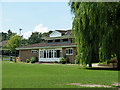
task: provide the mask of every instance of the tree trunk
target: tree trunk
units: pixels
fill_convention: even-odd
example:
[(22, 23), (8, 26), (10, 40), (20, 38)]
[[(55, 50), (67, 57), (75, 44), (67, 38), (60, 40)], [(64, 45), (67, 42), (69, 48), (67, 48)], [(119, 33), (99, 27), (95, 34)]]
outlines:
[(120, 57), (117, 57), (118, 62), (117, 67), (120, 71)]
[(92, 63), (90, 61), (89, 66), (90, 67), (92, 67)]

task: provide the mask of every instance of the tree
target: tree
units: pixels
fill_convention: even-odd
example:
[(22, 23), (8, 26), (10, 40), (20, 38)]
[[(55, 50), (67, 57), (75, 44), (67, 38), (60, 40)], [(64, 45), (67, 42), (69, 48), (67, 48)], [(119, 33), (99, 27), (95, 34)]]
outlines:
[(16, 33), (13, 33), (9, 28), (7, 35), (7, 40), (9, 40), (12, 35), (16, 35)]
[(42, 34), (42, 37), (48, 37), (53, 31), (50, 30), (49, 32), (46, 32)]
[[(120, 60), (119, 58), (120, 56), (120, 43), (118, 42), (120, 39), (120, 35), (117, 34), (120, 34), (119, 26), (120, 22), (119, 14), (120, 8), (120, 3), (101, 3), (103, 2), (95, 3), (75, 2), (70, 1), (69, 4), (71, 8), (71, 12), (73, 13), (75, 17), (73, 21), (73, 25), (72, 28), (74, 33), (76, 44), (77, 42), (78, 48), (78, 55), (79, 59), (82, 64), (89, 64), (90, 68), (92, 66), (92, 62), (98, 60), (102, 57), (101, 61), (102, 60), (110, 60), (110, 59), (113, 54), (117, 56), (118, 60)], [(112, 42), (111, 44), (111, 40), (112, 38)]]
[(32, 35), (29, 37), (28, 42), (30, 44), (39, 43), (43, 41), (41, 37), (42, 37), (42, 34), (38, 32), (32, 32)]
[[(16, 35), (13, 35), (9, 38), (11, 39), (7, 41), (7, 47), (11, 52), (15, 53), (16, 51), (15, 47), (16, 48), (19, 47), (20, 43), (19, 45), (20, 40), (20, 36)], [(21, 41), (22, 43), (22, 40)]]

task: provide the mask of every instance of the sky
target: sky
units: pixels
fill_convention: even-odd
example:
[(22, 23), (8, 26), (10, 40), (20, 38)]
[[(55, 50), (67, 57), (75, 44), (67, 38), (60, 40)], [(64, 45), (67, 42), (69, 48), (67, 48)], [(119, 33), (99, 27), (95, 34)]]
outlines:
[(55, 30), (64, 30), (71, 29), (72, 27), (72, 18), (73, 16), (70, 11), (70, 7), (68, 6), (68, 2), (2, 2), (2, 27), (0, 27), (0, 32), (7, 32), (9, 29), (13, 31), (13, 32), (17, 32), (19, 35), (19, 30), (21, 27), (22, 31), (22, 36), (23, 34), (24, 38), (28, 38), (31, 34), (33, 32), (37, 31), (42, 33), (47, 32), (50, 30), (54, 31)]

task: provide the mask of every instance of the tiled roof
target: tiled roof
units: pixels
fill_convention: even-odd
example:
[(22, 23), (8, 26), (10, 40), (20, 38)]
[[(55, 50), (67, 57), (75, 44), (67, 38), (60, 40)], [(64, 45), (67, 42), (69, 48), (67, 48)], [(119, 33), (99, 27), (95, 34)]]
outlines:
[(66, 30), (68, 31), (64, 34), (67, 35), (72, 35), (72, 30)]
[(75, 43), (36, 43), (38, 44), (33, 44), (21, 47), (16, 48), (16, 49), (20, 49), (23, 48), (21, 49), (28, 48), (32, 48), (35, 47), (33, 48), (38, 47), (50, 47), (61, 46), (59, 47), (63, 46), (67, 46), (76, 45)]

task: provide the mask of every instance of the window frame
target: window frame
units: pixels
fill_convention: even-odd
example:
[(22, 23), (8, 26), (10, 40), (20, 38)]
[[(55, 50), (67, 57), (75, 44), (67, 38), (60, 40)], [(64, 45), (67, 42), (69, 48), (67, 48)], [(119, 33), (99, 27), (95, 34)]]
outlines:
[[(73, 48), (67, 48), (66, 51), (66, 55), (73, 55)], [(72, 54), (71, 52), (72, 49)]]

